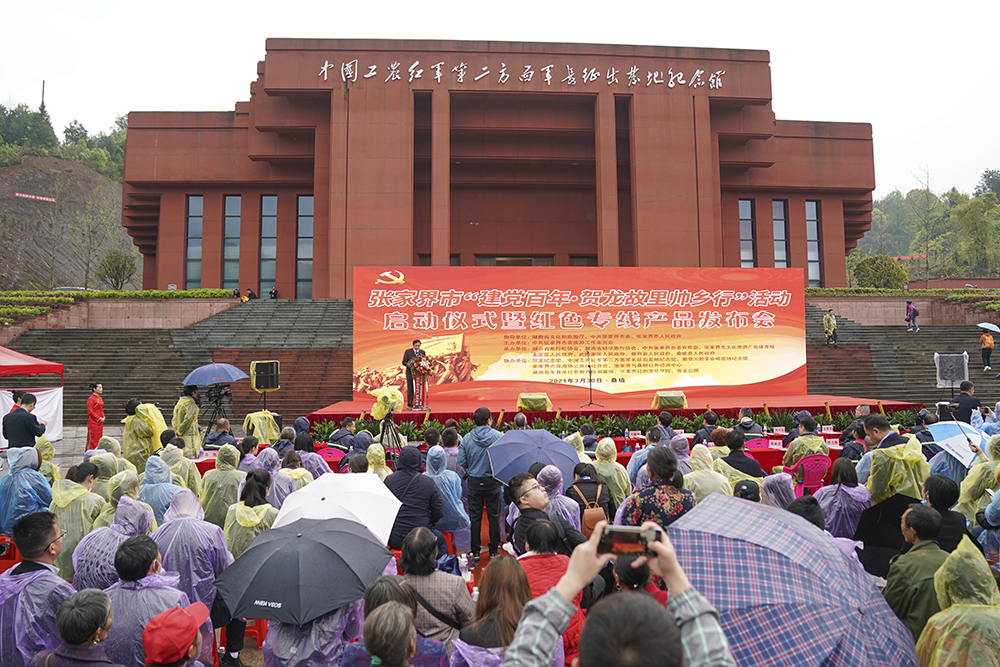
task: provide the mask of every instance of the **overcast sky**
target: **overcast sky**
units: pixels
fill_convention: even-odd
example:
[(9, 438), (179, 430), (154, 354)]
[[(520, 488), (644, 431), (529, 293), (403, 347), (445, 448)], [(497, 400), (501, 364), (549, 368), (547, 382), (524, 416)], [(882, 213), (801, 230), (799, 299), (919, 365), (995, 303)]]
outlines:
[(906, 191), (917, 186), (924, 169), (929, 169), (932, 189), (971, 192), (984, 169), (1000, 169), (1000, 102), (996, 32), (1000, 27), (1000, 0), (949, 3), (914, 1), (773, 2), (754, 0), (740, 2), (502, 1), (347, 2), (178, 0), (170, 3), (100, 0), (8, 2), (0, 51), (0, 103), (24, 102), (35, 108), (46, 80), (46, 103), (58, 136), (70, 120), (79, 119), (91, 133), (110, 127), (116, 115), (135, 110), (231, 110), (237, 100), (246, 100), (268, 37), (442, 39), (603, 43), (761, 49), (770, 51), (774, 111), (780, 119), (870, 122), (873, 127), (878, 198), (897, 188)]

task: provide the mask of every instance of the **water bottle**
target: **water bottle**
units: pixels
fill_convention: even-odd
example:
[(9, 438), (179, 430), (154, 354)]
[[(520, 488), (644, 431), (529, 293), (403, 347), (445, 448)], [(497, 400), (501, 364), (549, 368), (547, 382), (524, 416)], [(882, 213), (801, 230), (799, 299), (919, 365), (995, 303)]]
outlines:
[(461, 554), (458, 559), (460, 572), (464, 580), (468, 580), (469, 566), (468, 560), (466, 554)]
[(565, 440), (566, 436), (566, 432), (564, 429), (561, 433), (561, 439)]
[(474, 603), (477, 602), (479, 595), (479, 588), (474, 586), (472, 592), (471, 596)]

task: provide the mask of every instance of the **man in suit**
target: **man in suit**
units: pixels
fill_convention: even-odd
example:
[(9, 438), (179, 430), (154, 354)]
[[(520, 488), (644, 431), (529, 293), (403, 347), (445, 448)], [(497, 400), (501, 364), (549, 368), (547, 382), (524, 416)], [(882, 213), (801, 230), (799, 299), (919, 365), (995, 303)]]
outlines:
[(3, 417), (2, 424), (2, 432), (4, 437), (8, 442), (8, 447), (34, 447), (36, 437), (45, 434), (46, 421), (39, 422), (32, 413), (36, 404), (36, 398), (33, 394), (25, 393), (21, 400), (22, 406), (14, 410)]
[(864, 425), (867, 436), (878, 449), (882, 449), (891, 447), (902, 444), (906, 444), (909, 440), (892, 429), (886, 417), (880, 414), (868, 414), (864, 420)]
[(411, 410), (413, 407), (414, 381), (412, 370), (407, 364), (413, 359), (418, 356), (425, 355), (425, 352), (421, 349), (421, 341), (417, 339), (412, 342), (412, 347), (406, 350), (403, 356), (402, 363), (405, 369), (407, 388), (407, 407)]

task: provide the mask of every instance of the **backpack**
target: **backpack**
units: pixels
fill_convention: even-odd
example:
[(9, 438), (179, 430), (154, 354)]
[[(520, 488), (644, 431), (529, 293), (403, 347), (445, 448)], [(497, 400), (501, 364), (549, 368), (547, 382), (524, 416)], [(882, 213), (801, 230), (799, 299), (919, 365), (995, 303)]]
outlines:
[(915, 307), (914, 306), (913, 313), (913, 317), (916, 317), (920, 315), (919, 310)]
[(599, 482), (594, 502), (588, 502), (576, 484), (572, 485), (571, 487), (585, 504), (581, 518), (581, 531), (583, 535), (589, 539), (593, 532), (594, 528), (598, 522), (607, 519), (605, 512), (597, 503), (600, 497), (603, 486)]

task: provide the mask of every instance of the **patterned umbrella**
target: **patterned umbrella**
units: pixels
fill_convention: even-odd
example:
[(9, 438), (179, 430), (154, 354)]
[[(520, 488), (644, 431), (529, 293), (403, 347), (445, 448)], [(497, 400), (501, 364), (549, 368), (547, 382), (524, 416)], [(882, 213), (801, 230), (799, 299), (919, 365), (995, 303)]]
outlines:
[(918, 666), (912, 637), (890, 609), (869, 576), (844, 558), (831, 537), (805, 520), (786, 511), (714, 493), (667, 529), (680, 561), (692, 583), (720, 612), (722, 624), (738, 665), (888, 667)]

